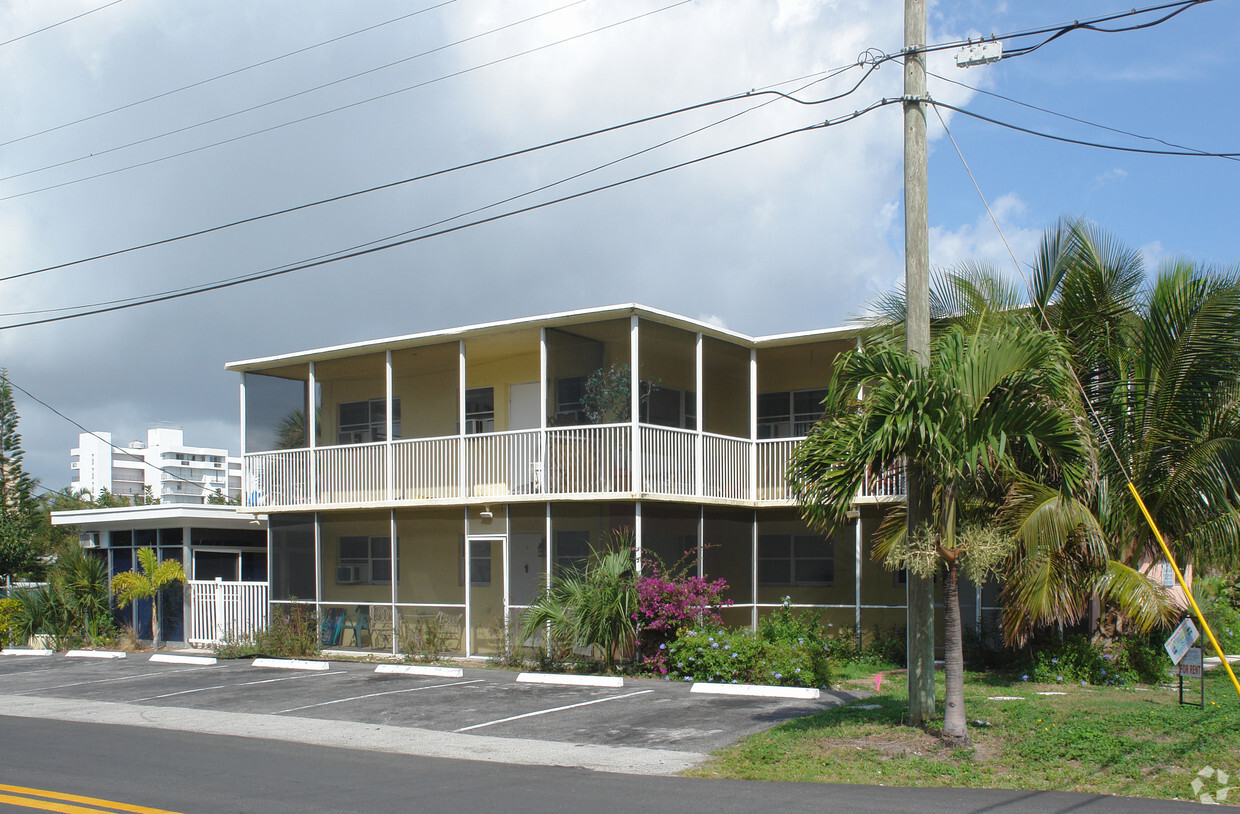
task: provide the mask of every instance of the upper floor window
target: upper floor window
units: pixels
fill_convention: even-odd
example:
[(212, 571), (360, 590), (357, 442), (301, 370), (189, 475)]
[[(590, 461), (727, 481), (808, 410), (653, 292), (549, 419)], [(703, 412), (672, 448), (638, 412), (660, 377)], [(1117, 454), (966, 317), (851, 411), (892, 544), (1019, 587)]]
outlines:
[(495, 424), (494, 387), (484, 387), (482, 388), (473, 388), (466, 390), (465, 401), (466, 434), (493, 432)]
[(556, 379), (556, 401), (552, 425), (557, 426), (569, 426), (587, 423), (583, 402), (587, 376), (575, 376)]
[(807, 436), (815, 423), (821, 418), (823, 411), (821, 402), (826, 397), (826, 389), (809, 389), (796, 391), (783, 391), (760, 394), (758, 398), (758, 438), (763, 439)]
[(643, 382), (643, 391), (646, 395), (641, 402), (641, 422), (661, 426), (680, 428), (693, 430), (697, 428), (696, 405), (696, 394), (692, 391), (682, 390), (659, 386), (651, 386)]
[(831, 586), (834, 582), (834, 550), (832, 541), (819, 535), (805, 534), (760, 534), (758, 542), (758, 583), (763, 586)]
[[(372, 399), (364, 401), (344, 403), (339, 405), (338, 444), (366, 443), (386, 440), (386, 399)], [(400, 438), (400, 399), (394, 399), (392, 404), (393, 418), (393, 438)]]

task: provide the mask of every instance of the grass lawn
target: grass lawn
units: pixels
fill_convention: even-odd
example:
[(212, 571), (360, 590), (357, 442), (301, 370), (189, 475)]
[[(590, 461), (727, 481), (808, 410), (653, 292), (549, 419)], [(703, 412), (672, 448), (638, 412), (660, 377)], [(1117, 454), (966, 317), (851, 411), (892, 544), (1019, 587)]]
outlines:
[[(875, 697), (783, 724), (737, 743), (690, 773), (695, 776), (764, 780), (892, 785), (1057, 790), (1196, 801), (1192, 783), (1207, 765), (1227, 774), (1211, 776), (1201, 792), (1216, 792), (1220, 786), (1240, 785), (1240, 699), (1223, 670), (1207, 673), (1205, 709), (1179, 705), (1177, 689), (1092, 687), (1034, 684), (1009, 676), (970, 672), (966, 678), (966, 708), (974, 747), (954, 750), (940, 744), (935, 726), (925, 731), (902, 724), (907, 710), (907, 686), (903, 676), (892, 676)], [(845, 689), (874, 689), (872, 675), (843, 680)], [(1199, 683), (1186, 680), (1186, 700), (1199, 700)], [(942, 672), (938, 676), (940, 714), (943, 702)], [(1226, 802), (1240, 804), (1240, 787)], [(991, 700), (1005, 695), (1023, 700)]]

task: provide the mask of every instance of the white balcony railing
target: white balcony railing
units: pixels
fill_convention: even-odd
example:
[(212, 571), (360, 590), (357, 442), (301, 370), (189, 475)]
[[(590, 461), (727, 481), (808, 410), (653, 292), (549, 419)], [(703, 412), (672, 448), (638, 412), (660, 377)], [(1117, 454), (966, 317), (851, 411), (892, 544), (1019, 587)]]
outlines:
[[(256, 508), (389, 503), (449, 502), (518, 496), (596, 496), (641, 494), (754, 502), (789, 502), (793, 498), (784, 476), (797, 439), (750, 440), (680, 429), (641, 425), (639, 438), (641, 489), (635, 489), (633, 431), (629, 423), (514, 431), (316, 448), (247, 454), (244, 461), (245, 505)], [(891, 500), (903, 497), (905, 485), (902, 468), (868, 476), (858, 500)]]

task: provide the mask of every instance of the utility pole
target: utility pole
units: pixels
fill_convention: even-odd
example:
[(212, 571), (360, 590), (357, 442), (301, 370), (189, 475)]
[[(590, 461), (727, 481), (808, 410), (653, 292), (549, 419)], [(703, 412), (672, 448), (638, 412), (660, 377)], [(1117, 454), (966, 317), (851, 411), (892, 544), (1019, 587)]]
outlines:
[[(929, 284), (927, 151), (925, 106), (926, 84), (924, 47), (926, 40), (926, 0), (904, 0), (904, 193), (906, 282), (906, 350), (920, 358), (923, 365), (929, 362)], [(932, 577), (921, 577), (909, 572), (907, 576), (907, 651), (910, 724), (920, 725), (936, 717), (934, 678), (934, 585)], [(909, 534), (931, 518), (930, 484), (914, 461), (909, 461), (906, 484)]]

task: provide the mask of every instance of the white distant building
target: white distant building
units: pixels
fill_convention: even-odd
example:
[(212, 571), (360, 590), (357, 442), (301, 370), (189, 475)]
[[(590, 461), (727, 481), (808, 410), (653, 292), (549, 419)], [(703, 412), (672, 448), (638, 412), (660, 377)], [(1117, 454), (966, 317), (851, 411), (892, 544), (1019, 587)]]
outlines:
[(71, 450), (71, 483), (74, 489), (84, 489), (97, 496), (104, 487), (114, 494), (131, 498), (140, 497), (150, 488), (152, 496), (167, 504), (204, 504), (217, 491), (234, 500), (241, 492), (241, 459), (230, 457), (226, 449), (185, 446), (181, 429), (158, 427), (147, 430), (147, 441), (131, 441), (123, 449), (113, 445), (110, 432), (80, 433), (78, 447)]

